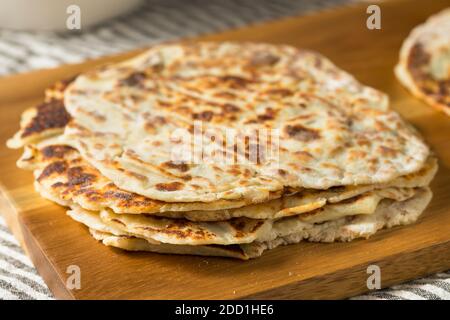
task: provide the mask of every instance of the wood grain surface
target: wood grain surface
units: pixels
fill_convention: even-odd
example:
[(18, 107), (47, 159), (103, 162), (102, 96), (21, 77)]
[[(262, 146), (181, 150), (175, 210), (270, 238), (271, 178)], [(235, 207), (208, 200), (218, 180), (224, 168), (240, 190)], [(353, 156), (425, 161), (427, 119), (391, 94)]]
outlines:
[[(14, 233), (20, 240), (46, 282), (57, 298), (76, 299), (219, 299), (252, 298), (343, 298), (366, 292), (367, 266), (374, 263), (381, 267), (381, 283), (384, 287), (435, 272), (450, 269), (450, 118), (436, 111), (410, 96), (395, 79), (393, 70), (401, 43), (412, 27), (424, 21), (426, 17), (449, 5), (449, 1), (417, 1), (378, 2), (382, 12), (382, 30), (370, 30), (366, 28), (366, 4), (359, 4), (301, 17), (290, 18), (231, 31), (202, 37), (209, 40), (247, 40), (289, 44), (319, 51), (363, 82), (388, 93), (393, 107), (420, 130), (439, 158), (440, 168), (432, 187), (434, 199), (418, 223), (414, 225), (382, 231), (368, 240), (330, 244), (304, 243), (277, 248), (264, 254), (261, 258), (245, 262), (228, 259), (126, 252), (105, 247), (91, 238), (86, 229), (66, 216), (64, 208), (43, 199), (33, 190), (31, 173), (17, 169), (15, 163), (21, 152), (6, 149), (4, 142), (17, 130), (20, 112), (43, 99), (43, 89), (54, 82), (105, 62), (126, 58), (134, 53), (92, 61), (79, 65), (72, 65), (0, 79), (0, 181), (2, 193), (0, 200), (0, 212), (4, 214)], [(67, 268), (75, 264), (81, 268), (81, 290), (66, 289)]]

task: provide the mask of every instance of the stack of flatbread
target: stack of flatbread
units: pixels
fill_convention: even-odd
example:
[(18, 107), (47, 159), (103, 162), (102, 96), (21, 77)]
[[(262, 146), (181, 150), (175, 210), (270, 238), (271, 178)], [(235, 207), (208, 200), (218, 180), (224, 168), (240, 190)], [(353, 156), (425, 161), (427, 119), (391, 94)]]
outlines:
[(106, 245), (133, 251), (220, 256), (247, 259), (260, 256), (265, 250), (302, 241), (329, 242), (366, 238), (383, 228), (414, 223), (432, 199), (429, 184), (437, 170), (437, 162), (417, 132), (389, 107), (387, 98), (383, 93), (363, 85), (319, 54), (286, 46), (264, 44), (228, 43), (177, 43), (154, 46), (132, 60), (98, 68), (47, 89), (45, 102), (23, 113), (19, 132), (7, 143), (12, 148), (25, 148), (17, 166), (34, 171), (36, 190), (44, 197), (70, 209), (67, 215), (88, 227), (93, 237)]

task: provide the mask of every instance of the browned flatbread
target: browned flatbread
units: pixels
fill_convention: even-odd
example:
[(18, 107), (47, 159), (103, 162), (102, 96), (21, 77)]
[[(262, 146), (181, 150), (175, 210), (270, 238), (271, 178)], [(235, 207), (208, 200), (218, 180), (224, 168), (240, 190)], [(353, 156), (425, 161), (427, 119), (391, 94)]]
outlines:
[[(36, 188), (42, 196), (71, 209), (68, 213), (73, 219), (89, 227), (93, 236), (105, 245), (135, 251), (233, 257), (246, 260), (261, 255), (263, 251), (280, 245), (308, 241), (332, 242), (366, 238), (382, 228), (415, 222), (432, 197), (428, 186), (437, 169), (437, 162), (418, 133), (388, 107), (388, 98), (382, 93), (363, 85), (319, 54), (286, 46), (248, 43), (184, 43), (156, 46), (130, 61), (90, 71), (77, 78), (59, 82), (46, 91), (45, 102), (23, 113), (19, 132), (7, 144), (13, 148), (25, 147), (25, 151), (18, 163), (19, 167), (34, 170)], [(226, 128), (276, 129), (281, 131), (280, 166), (259, 159), (254, 163), (218, 164), (177, 162), (169, 160), (172, 129), (183, 128), (192, 131), (195, 121), (202, 121), (208, 129), (219, 131)], [(232, 148), (239, 161), (246, 159), (250, 143)], [(221, 143), (211, 144), (225, 152)]]
[[(214, 221), (242, 217), (257, 219), (275, 219), (305, 213), (312, 217), (314, 212), (324, 214), (323, 207), (329, 204), (337, 203), (342, 207), (345, 200), (347, 204), (342, 210), (352, 211), (351, 203), (357, 203), (357, 207), (376, 205), (379, 198), (397, 198), (397, 193), (402, 189), (410, 189), (428, 185), (435, 173), (437, 168), (436, 159), (430, 158), (422, 169), (412, 174), (400, 177), (386, 184), (353, 186), (346, 186), (324, 190), (303, 190), (294, 194), (278, 197), (275, 193), (273, 200), (258, 204), (247, 203), (243, 200), (220, 200), (213, 203), (192, 202), (186, 203), (169, 203), (151, 199), (119, 188), (81, 157), (78, 151), (68, 146), (51, 144), (43, 147), (28, 146), (23, 156), (18, 163), (19, 167), (35, 170), (35, 185), (38, 191), (44, 196), (63, 205), (74, 203), (88, 210), (100, 211), (104, 209), (112, 209), (115, 213), (128, 214), (150, 214), (173, 218), (184, 218), (194, 221)], [(388, 194), (388, 189), (395, 189), (393, 197)], [(364, 195), (371, 195), (366, 201)]]
[(70, 79), (59, 81), (45, 91), (45, 101), (36, 106), (30, 108), (23, 112), (21, 118), (20, 129), (12, 138), (7, 141), (7, 146), (11, 148), (20, 148), (30, 144), (34, 144), (48, 138), (62, 134), (71, 117), (65, 108), (63, 100), (63, 93), (66, 88), (73, 80), (73, 78)]
[(415, 27), (404, 42), (400, 52), (400, 59), (395, 69), (395, 72), (400, 82), (415, 95), (436, 109), (445, 113), (450, 116), (450, 7), (429, 18), (425, 23)]
[[(135, 58), (81, 75), (64, 92), (65, 107), (73, 119), (66, 127), (63, 141), (79, 150), (83, 157), (116, 185), (122, 189), (167, 202), (213, 202), (220, 199), (250, 199), (265, 202), (273, 191), (279, 191), (287, 187), (297, 189), (325, 189), (336, 186), (384, 183), (420, 169), (429, 155), (429, 149), (419, 135), (394, 111), (388, 107), (388, 99), (383, 93), (362, 84), (318, 53), (287, 46), (255, 43), (221, 42), (195, 42), (156, 45)], [(191, 138), (198, 121), (208, 133), (200, 136), (204, 146), (218, 156), (232, 152), (231, 162), (187, 158), (173, 160), (175, 145), (180, 144), (192, 150), (200, 146)], [(226, 143), (225, 135), (233, 129), (237, 136), (245, 136), (247, 130), (260, 133), (267, 129), (278, 133), (279, 139), (257, 139)], [(279, 156), (250, 159), (251, 147), (269, 151), (273, 146)], [(181, 130), (188, 141), (184, 144), (173, 135)], [(208, 139), (211, 134), (218, 139)], [(177, 154), (193, 154), (181, 151)]]
[(415, 196), (405, 201), (384, 201), (372, 215), (365, 215), (346, 217), (319, 224), (290, 225), (289, 219), (283, 229), (289, 229), (284, 235), (280, 235), (271, 240), (231, 245), (177, 245), (156, 241), (150, 238), (143, 238), (127, 231), (123, 228), (119, 229), (110, 225), (99, 218), (97, 214), (78, 209), (68, 211), (71, 217), (89, 227), (92, 235), (105, 245), (131, 251), (145, 251), (175, 254), (188, 254), (210, 256), (220, 256), (236, 258), (244, 260), (261, 256), (264, 251), (275, 248), (278, 246), (296, 243), (303, 241), (321, 242), (350, 241), (357, 238), (368, 238), (379, 230), (396, 226), (410, 224), (416, 221), (431, 199), (431, 192), (427, 187), (417, 191)]

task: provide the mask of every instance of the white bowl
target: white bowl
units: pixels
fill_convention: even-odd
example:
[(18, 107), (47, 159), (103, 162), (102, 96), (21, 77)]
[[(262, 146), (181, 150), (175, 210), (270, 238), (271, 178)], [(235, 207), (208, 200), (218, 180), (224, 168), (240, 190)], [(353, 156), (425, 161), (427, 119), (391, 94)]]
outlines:
[(69, 16), (66, 9), (71, 5), (79, 5), (81, 14), (81, 30), (95, 24), (127, 12), (137, 7), (143, 0), (0, 0), (0, 28), (20, 30), (31, 30), (36, 31), (40, 30), (55, 31), (61, 31), (68, 30), (66, 26), (66, 21)]

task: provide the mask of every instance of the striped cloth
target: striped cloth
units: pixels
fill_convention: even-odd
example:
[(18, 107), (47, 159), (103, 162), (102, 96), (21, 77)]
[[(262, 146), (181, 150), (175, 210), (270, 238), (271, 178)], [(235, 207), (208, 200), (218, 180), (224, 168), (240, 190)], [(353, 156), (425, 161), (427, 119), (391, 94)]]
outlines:
[(0, 30), (0, 75), (29, 71), (33, 69), (54, 67), (64, 63), (73, 63), (80, 62), (86, 59), (128, 50), (163, 41), (217, 31), (275, 18), (307, 12), (333, 5), (349, 2), (353, 0), (317, 0), (313, 1), (277, 0), (191, 0), (187, 1), (179, 0), (148, 0), (134, 12), (87, 30), (81, 32), (59, 33), (37, 32), (32, 33), (7, 30)]
[[(136, 48), (163, 41), (217, 31), (275, 18), (302, 13), (348, 2), (355, 0), (317, 0), (313, 1), (275, 0), (157, 0), (147, 0), (144, 5), (134, 12), (93, 28), (74, 33), (22, 32), (6, 30), (0, 30), (0, 75), (4, 75), (28, 71), (33, 69), (54, 67), (64, 63), (73, 63), (100, 56)], [(32, 264), (6, 226), (4, 221), (0, 216), (0, 299), (53, 299), (52, 295)], [(383, 290), (375, 291), (352, 299), (450, 299), (450, 271)]]
[(25, 254), (17, 241), (8, 229), (3, 218), (0, 216), (0, 299), (51, 299), (52, 295), (44, 282), (37, 272), (30, 260)]

